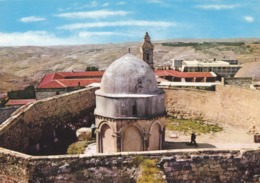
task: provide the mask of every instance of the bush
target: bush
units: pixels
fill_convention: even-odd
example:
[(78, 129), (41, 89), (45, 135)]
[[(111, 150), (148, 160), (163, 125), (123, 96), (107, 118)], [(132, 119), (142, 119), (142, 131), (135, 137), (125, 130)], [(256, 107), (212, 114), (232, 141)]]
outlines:
[(85, 71), (98, 71), (100, 69), (98, 67), (94, 66), (88, 66)]
[(78, 141), (70, 145), (67, 150), (67, 154), (83, 154), (85, 150), (86, 146), (87, 148), (88, 142), (89, 141), (85, 140), (83, 141)]
[(29, 86), (27, 87), (23, 90), (12, 91), (8, 92), (8, 98), (11, 99), (34, 99), (36, 98), (34, 86)]
[(163, 178), (162, 179), (162, 174), (156, 164), (157, 164), (156, 160), (152, 159), (145, 159), (139, 164), (141, 173), (139, 179), (138, 177), (137, 183), (163, 183), (165, 182)]

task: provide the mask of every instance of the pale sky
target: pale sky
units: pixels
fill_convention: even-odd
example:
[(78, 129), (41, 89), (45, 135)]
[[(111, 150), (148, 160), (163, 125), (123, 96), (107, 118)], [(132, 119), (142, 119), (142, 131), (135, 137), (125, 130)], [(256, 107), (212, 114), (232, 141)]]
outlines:
[(105, 43), (131, 42), (140, 41), (145, 32), (149, 32), (153, 40), (162, 40), (180, 38), (260, 38), (260, 0), (124, 0), (120, 1), (114, 0), (109, 1), (105, 0), (96, 1), (88, 0), (0, 0), (0, 46), (42, 45), (65, 45), (82, 44)]

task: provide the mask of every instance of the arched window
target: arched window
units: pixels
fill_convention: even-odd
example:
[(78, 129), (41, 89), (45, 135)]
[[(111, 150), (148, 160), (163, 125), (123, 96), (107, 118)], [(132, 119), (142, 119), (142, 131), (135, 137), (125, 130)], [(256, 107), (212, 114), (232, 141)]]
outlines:
[(149, 55), (151, 54), (147, 53), (146, 54), (146, 59), (148, 62), (149, 59)]
[(137, 108), (135, 103), (132, 107), (132, 112), (133, 116), (136, 116), (137, 114)]

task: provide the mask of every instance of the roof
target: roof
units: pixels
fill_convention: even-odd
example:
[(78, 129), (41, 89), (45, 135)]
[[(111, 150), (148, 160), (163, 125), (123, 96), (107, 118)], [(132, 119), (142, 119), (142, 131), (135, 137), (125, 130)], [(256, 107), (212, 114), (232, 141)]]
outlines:
[(48, 74), (45, 75), (37, 87), (38, 89), (56, 88), (67, 88), (80, 86), (84, 86), (88, 85), (92, 83), (97, 83), (101, 81), (101, 77), (103, 76), (104, 71), (86, 71), (84, 72), (60, 72)]
[(192, 87), (190, 86), (194, 87), (198, 86), (203, 87), (208, 87), (217, 85), (217, 83), (210, 83), (194, 82), (162, 82), (158, 85), (161, 86), (187, 86)]
[(183, 66), (188, 67), (242, 67), (239, 65), (231, 65), (229, 62), (220, 60), (218, 61), (202, 61), (194, 60), (192, 61), (183, 61)]
[(8, 100), (8, 102), (4, 105), (8, 106), (23, 105), (34, 102), (37, 100), (35, 99), (12, 99)]
[[(122, 60), (117, 62), (117, 66), (111, 66), (114, 74), (111, 75), (111, 71), (108, 71), (110, 74), (107, 74), (107, 81), (104, 81), (108, 87), (114, 83), (116, 83), (119, 76), (126, 79), (125, 84), (129, 84), (130, 80), (134, 81), (136, 86), (137, 77), (145, 76), (150, 75), (146, 78), (154, 77), (154, 74), (158, 77), (164, 77), (168, 76), (182, 78), (198, 78), (202, 77), (202, 78), (206, 77), (207, 78), (216, 77), (215, 73), (209, 72), (181, 72), (174, 70), (155, 70), (153, 73), (150, 67), (146, 66), (143, 61), (136, 57), (130, 54), (128, 54), (117, 60)], [(47, 74), (45, 75), (37, 87), (37, 89), (52, 89), (71, 88), (79, 86), (85, 86), (89, 85), (93, 83), (100, 83), (103, 75), (105, 71), (86, 71), (84, 72), (59, 72)], [(131, 69), (126, 69), (126, 67), (131, 67)], [(142, 68), (138, 70), (136, 68)], [(126, 77), (130, 75), (132, 77)], [(122, 83), (121, 86), (122, 88)]]
[(113, 62), (106, 70), (102, 78), (100, 91), (107, 94), (151, 94), (156, 93), (159, 91), (154, 73), (150, 66), (145, 62), (139, 58), (129, 53)]
[(214, 73), (210, 72), (182, 72), (174, 70), (155, 70), (155, 75), (160, 77), (164, 77), (169, 76), (181, 78), (196, 78), (194, 77), (198, 78), (202, 77), (202, 78), (206, 77), (207, 78), (216, 77), (216, 75)]

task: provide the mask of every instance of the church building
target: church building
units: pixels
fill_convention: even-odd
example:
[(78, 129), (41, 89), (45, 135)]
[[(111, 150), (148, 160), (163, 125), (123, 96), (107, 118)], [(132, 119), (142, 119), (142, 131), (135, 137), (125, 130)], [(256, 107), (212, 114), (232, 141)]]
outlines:
[(163, 119), (166, 113), (164, 99), (164, 91), (158, 88), (154, 72), (150, 66), (144, 61), (128, 53), (111, 64), (106, 70), (102, 78), (100, 89), (96, 91), (96, 107), (95, 111), (97, 144), (97, 151), (100, 153), (118, 152), (127, 151), (137, 151), (160, 150), (164, 139), (164, 130)]

